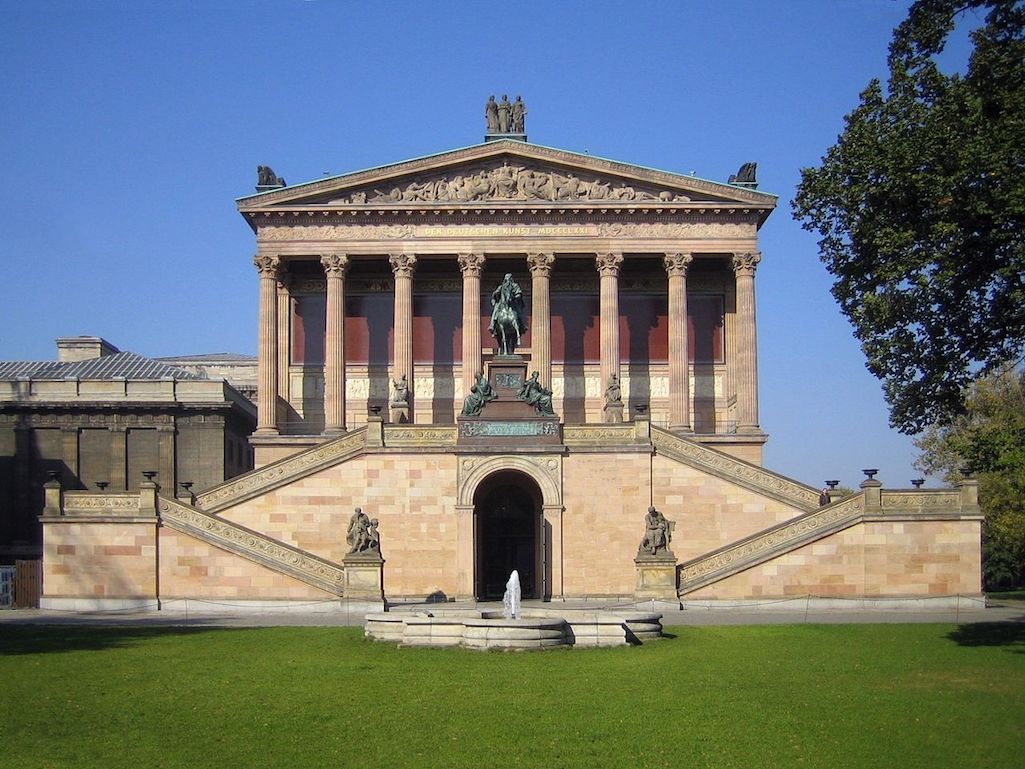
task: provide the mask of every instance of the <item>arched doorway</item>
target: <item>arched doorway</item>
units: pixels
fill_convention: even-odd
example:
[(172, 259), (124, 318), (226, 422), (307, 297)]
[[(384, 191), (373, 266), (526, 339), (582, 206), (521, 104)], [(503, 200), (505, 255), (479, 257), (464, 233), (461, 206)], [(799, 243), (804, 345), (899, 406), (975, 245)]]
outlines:
[(486, 478), (479, 486), (474, 495), (475, 535), (475, 595), (478, 600), (494, 600), (502, 598), (511, 570), (516, 569), (519, 573), (523, 599), (542, 597), (544, 590), (544, 529), (542, 519), (542, 495), (536, 482), (525, 474), (514, 471), (500, 471)]

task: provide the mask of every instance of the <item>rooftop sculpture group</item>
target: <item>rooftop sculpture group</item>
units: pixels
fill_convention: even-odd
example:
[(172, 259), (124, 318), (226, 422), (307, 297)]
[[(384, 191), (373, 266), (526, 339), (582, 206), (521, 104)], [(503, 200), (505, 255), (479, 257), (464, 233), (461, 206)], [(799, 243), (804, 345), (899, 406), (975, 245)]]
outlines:
[(485, 106), (485, 115), (488, 134), (524, 134), (526, 109), (521, 97), (517, 96), (515, 102), (510, 103), (507, 95), (503, 95), (501, 102), (497, 102), (492, 94)]

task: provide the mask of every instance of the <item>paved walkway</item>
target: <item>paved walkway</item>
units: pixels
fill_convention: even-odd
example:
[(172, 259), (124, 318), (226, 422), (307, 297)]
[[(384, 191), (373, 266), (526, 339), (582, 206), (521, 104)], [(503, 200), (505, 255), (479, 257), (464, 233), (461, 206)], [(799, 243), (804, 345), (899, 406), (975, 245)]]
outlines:
[[(524, 610), (538, 604), (549, 610), (565, 609), (598, 611), (609, 608), (632, 608), (661, 611), (664, 626), (709, 625), (887, 623), (955, 623), (1006, 622), (1025, 623), (1025, 602), (1015, 601), (994, 602), (985, 608), (967, 608), (951, 609), (863, 608), (854, 600), (850, 608), (817, 608), (811, 602), (795, 599), (787, 601), (756, 603), (740, 607), (682, 608), (669, 605), (625, 604), (573, 601), (544, 603), (524, 601)], [(363, 624), (364, 612), (349, 610), (344, 603), (325, 605), (315, 612), (306, 604), (260, 611), (233, 608), (231, 604), (207, 604), (203, 602), (191, 602), (186, 606), (163, 611), (147, 610), (102, 611), (0, 610), (0, 633), (6, 624), (56, 625), (245, 627), (286, 626), (358, 626)], [(442, 604), (403, 604), (391, 610), (416, 611), (478, 609), (501, 610), (501, 603), (450, 602)]]

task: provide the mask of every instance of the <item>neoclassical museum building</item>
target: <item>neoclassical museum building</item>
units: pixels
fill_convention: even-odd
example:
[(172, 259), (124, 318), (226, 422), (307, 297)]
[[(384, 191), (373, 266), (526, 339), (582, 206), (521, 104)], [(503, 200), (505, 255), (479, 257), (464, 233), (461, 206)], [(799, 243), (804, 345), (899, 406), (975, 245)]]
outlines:
[[(777, 197), (758, 190), (753, 163), (723, 183), (531, 144), (521, 132), (491, 130), (482, 144), (291, 186), (261, 166), (257, 193), (238, 199), (238, 210), (254, 233), (254, 289), (259, 292), (258, 404), (254, 470), (206, 489), (168, 489), (151, 480), (130, 492), (69, 491), (50, 483), (44, 515), (44, 607), (117, 607), (189, 600), (232, 603), (493, 599), (500, 596), (511, 569), (518, 569), (524, 596), (542, 599), (745, 601), (801, 596), (869, 599), (978, 597), (980, 593), (980, 515), (973, 481), (953, 489), (889, 489), (870, 477), (854, 495), (826, 494), (761, 466), (766, 434), (759, 420), (756, 290), (759, 263), (774, 256), (759, 249), (759, 229), (776, 207)], [(507, 277), (516, 285), (523, 324), (509, 354), (501, 354), (492, 330), (495, 292)], [(357, 506), (374, 522), (381, 550), (361, 551), (347, 535)], [(651, 507), (667, 519), (670, 539), (659, 547), (639, 548)]]

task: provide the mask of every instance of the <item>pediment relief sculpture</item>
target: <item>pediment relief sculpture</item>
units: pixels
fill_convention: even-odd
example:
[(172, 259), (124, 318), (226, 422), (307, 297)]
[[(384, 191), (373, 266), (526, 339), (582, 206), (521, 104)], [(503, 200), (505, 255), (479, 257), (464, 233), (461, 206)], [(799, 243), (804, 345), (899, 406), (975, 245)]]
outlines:
[(539, 167), (534, 168), (504, 163), (496, 166), (454, 169), (452, 173), (405, 181), (399, 186), (356, 191), (330, 201), (335, 204), (369, 204), (490, 201), (559, 202), (581, 201), (586, 202), (614, 201), (687, 202), (691, 198), (678, 191), (633, 185), (621, 179), (591, 175), (581, 178), (571, 172), (562, 172)]

